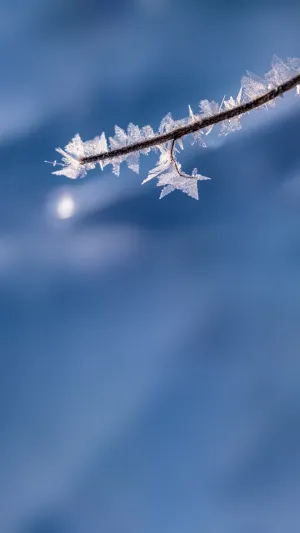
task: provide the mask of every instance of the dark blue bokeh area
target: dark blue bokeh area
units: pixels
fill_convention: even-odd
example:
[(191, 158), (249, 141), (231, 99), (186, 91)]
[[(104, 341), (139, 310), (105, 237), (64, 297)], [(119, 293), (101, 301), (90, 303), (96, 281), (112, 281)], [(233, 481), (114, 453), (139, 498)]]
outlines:
[[(118, 179), (107, 167), (75, 182), (51, 174), (52, 168), (43, 161), (55, 158), (55, 146), (64, 146), (78, 130), (84, 141), (104, 131), (110, 136), (116, 123), (125, 129), (129, 122), (156, 127), (169, 110), (176, 119), (187, 115), (188, 103), (196, 110), (200, 98), (221, 101), (224, 95), (236, 95), (245, 69), (262, 74), (268, 70), (273, 53), (283, 58), (299, 56), (300, 4), (294, 0), (241, 2), (218, 0), (52, 0), (12, 0), (0, 2), (0, 28), (2, 78), (0, 88), (0, 426), (0, 531), (4, 533), (241, 533), (282, 533), (299, 530), (300, 517), (300, 354), (300, 100), (288, 94), (275, 110), (259, 111), (244, 119), (245, 129), (223, 139), (212, 133), (206, 149), (188, 146), (182, 157), (183, 167), (189, 171), (195, 166), (213, 181), (201, 182), (199, 203), (177, 192), (160, 201), (156, 184), (139, 185), (155, 161), (155, 156), (143, 157), (139, 177), (124, 166)], [(56, 206), (65, 193), (75, 202), (75, 215), (67, 220), (57, 219)]]

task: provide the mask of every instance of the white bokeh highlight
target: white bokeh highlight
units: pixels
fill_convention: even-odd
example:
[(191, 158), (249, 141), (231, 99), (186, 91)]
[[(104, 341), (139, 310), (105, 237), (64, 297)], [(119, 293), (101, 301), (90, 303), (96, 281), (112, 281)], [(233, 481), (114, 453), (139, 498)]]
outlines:
[(75, 202), (72, 196), (68, 195), (64, 195), (58, 199), (56, 206), (56, 214), (57, 218), (62, 219), (66, 219), (70, 218), (75, 214), (76, 206)]

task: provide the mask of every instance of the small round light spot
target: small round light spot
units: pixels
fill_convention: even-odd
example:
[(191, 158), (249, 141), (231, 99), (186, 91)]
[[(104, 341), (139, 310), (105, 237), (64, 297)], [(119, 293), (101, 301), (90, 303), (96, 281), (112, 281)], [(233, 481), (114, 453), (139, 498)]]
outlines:
[(74, 199), (70, 196), (62, 196), (58, 201), (56, 207), (56, 214), (58, 218), (63, 219), (67, 219), (73, 216), (75, 212), (75, 204)]

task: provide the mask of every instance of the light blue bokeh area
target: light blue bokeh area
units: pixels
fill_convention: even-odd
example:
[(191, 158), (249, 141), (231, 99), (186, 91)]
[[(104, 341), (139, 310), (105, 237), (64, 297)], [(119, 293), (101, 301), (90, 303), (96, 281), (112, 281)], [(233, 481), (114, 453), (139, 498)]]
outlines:
[[(156, 184), (139, 185), (155, 161), (155, 156), (142, 157), (139, 177), (123, 166), (119, 179), (107, 169), (91, 171), (85, 180), (72, 181), (51, 174), (52, 168), (43, 161), (56, 158), (55, 146), (64, 146), (78, 130), (84, 141), (104, 131), (112, 136), (115, 123), (126, 129), (129, 122), (158, 128), (161, 118), (170, 111), (175, 118), (186, 116), (188, 103), (196, 110), (199, 99), (217, 100), (237, 94), (241, 77), (247, 70), (262, 74), (268, 70), (273, 53), (283, 58), (300, 56), (299, 33), (300, 7), (295, 0), (241, 2), (217, 0), (80, 0), (26, 1), (0, 2), (0, 54), (2, 70), (0, 101), (0, 531), (4, 533), (257, 533), (298, 531), (300, 520), (300, 153), (299, 149), (300, 99), (288, 94), (275, 110), (261, 111), (245, 118), (245, 129), (222, 139), (213, 132), (205, 149), (188, 146), (180, 157), (187, 172), (197, 165), (199, 172), (213, 179), (199, 184), (199, 203), (177, 192), (160, 201)], [(60, 221), (56, 207), (64, 196), (73, 198), (73, 217)]]

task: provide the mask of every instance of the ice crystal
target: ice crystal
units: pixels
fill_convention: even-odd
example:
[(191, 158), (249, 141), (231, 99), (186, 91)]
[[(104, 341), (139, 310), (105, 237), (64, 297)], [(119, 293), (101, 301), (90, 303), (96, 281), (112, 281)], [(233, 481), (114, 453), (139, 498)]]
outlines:
[[(194, 144), (196, 143), (203, 147), (207, 146), (203, 138), (203, 130), (199, 130), (192, 134), (192, 142), (190, 143)], [(188, 107), (189, 111), (189, 115), (188, 120), (189, 124), (192, 124), (196, 122), (200, 119), (200, 115), (194, 115), (193, 111), (190, 105)]]
[[(118, 126), (115, 126), (115, 136), (110, 138), (110, 149), (115, 150), (141, 142), (154, 136), (153, 129), (148, 125), (140, 129), (137, 125), (130, 123), (127, 129), (127, 134), (123, 129)], [(139, 174), (139, 157), (140, 153), (148, 154), (150, 152), (150, 148), (145, 148), (145, 149), (126, 155), (119, 156), (112, 159), (113, 171), (116, 175), (119, 175), (121, 163), (126, 160), (128, 167), (135, 172)]]
[(161, 147), (161, 154), (159, 160), (154, 168), (150, 170), (147, 178), (142, 182), (143, 184), (157, 177), (158, 181), (157, 186), (163, 187), (160, 197), (160, 199), (177, 189), (180, 190), (193, 198), (198, 199), (198, 180), (207, 180), (208, 178), (197, 173), (197, 169), (194, 169), (191, 175), (189, 175), (182, 171), (180, 163), (176, 161), (174, 152), (171, 149), (170, 143), (167, 143)]
[[(240, 122), (241, 118), (241, 115), (238, 116), (223, 122), (221, 125), (220, 135), (224, 135), (224, 136), (228, 134), (241, 129), (242, 127)], [(229, 110), (239, 106), (241, 104), (242, 94), (242, 88), (241, 88), (236, 99), (232, 97), (231, 97), (227, 100), (223, 99), (222, 106), (226, 109), (224, 110)]]
[(156, 165), (153, 169), (149, 171), (148, 176), (147, 178), (143, 180), (142, 184), (144, 184), (149, 181), (155, 178), (160, 174), (164, 172), (169, 168), (172, 163), (170, 148), (171, 144), (169, 143), (164, 144), (166, 145), (161, 145), (159, 148), (161, 152), (160, 158), (159, 159), (156, 164)]
[(197, 200), (199, 199), (198, 190), (198, 181), (202, 180), (206, 180), (211, 179), (197, 173), (197, 169), (193, 169), (192, 175), (189, 175), (181, 171), (179, 163), (177, 163), (177, 167), (173, 164), (168, 171), (163, 173), (158, 177), (158, 181), (157, 186), (163, 187), (162, 191), (160, 195), (160, 200), (164, 197), (177, 189), (181, 191), (191, 197)]
[(289, 65), (284, 63), (281, 59), (274, 55), (272, 60), (271, 67), (270, 71), (264, 76), (269, 83), (269, 87), (274, 88), (283, 83), (289, 79), (293, 76), (293, 72)]
[(175, 129), (176, 129), (177, 126), (176, 121), (173, 120), (171, 113), (168, 113), (161, 121), (158, 132), (161, 134), (169, 132)]
[[(203, 117), (209, 117), (218, 114), (220, 110), (218, 103), (214, 101), (210, 102), (207, 100), (201, 100), (199, 104), (202, 114)], [(213, 125), (206, 128), (206, 135), (208, 135), (212, 130), (214, 126)]]
[[(84, 150), (84, 156), (86, 157), (107, 152), (108, 148), (106, 138), (104, 133), (102, 133), (101, 136), (96, 137), (90, 141), (86, 141), (83, 146)], [(103, 163), (100, 159), (99, 164), (102, 170), (105, 165), (105, 163)]]
[[(85, 176), (88, 170), (95, 169), (96, 163), (81, 164), (81, 159), (96, 154), (100, 154), (107, 151), (107, 145), (105, 135), (103, 132), (100, 137), (96, 137), (92, 140), (83, 143), (83, 142), (79, 134), (76, 134), (70, 142), (66, 145), (65, 150), (58, 148), (55, 150), (62, 155), (63, 164), (61, 169), (53, 172), (53, 174), (64, 175), (72, 179), (80, 178)], [(99, 161), (100, 166), (102, 167), (101, 161)]]
[[(268, 82), (262, 78), (248, 71), (247, 72), (248, 76), (243, 76), (241, 82), (242, 91), (243, 97), (243, 101), (247, 102), (262, 96), (266, 93), (272, 88)], [(267, 105), (274, 106), (274, 101), (270, 101)]]
[[(288, 58), (287, 63), (288, 67), (294, 72), (292, 73), (300, 73), (300, 59), (296, 58)], [(296, 94), (300, 96), (300, 85), (297, 85), (296, 88)]]

